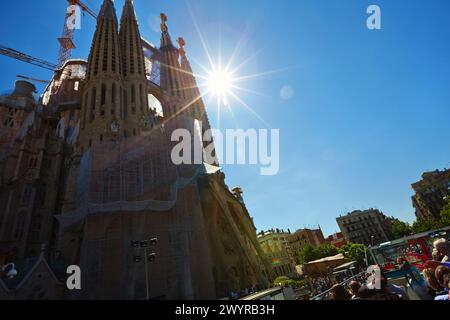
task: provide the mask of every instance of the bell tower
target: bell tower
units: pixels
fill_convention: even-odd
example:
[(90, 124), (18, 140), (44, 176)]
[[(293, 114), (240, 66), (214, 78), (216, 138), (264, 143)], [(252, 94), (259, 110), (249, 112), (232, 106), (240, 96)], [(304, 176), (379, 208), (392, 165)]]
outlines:
[(124, 126), (123, 131), (124, 137), (129, 137), (138, 135), (143, 130), (149, 127), (153, 122), (152, 115), (149, 111), (148, 105), (147, 86), (147, 80), (145, 72), (145, 62), (138, 22), (132, 0), (126, 0), (123, 10), (121, 19), (119, 36), (122, 61), (122, 74), (124, 82), (123, 113), (123, 122)]
[(183, 98), (182, 73), (180, 68), (179, 57), (179, 51), (173, 44), (168, 30), (167, 21), (167, 16), (163, 13), (161, 13), (161, 29), (162, 33), (160, 50), (161, 54), (161, 68), (160, 73), (161, 83), (161, 87), (165, 94), (168, 98), (166, 102), (163, 106), (164, 116), (168, 118), (175, 116), (180, 112), (179, 108), (182, 108), (181, 102)]
[(121, 53), (119, 44), (118, 27), (118, 23), (113, 0), (104, 0), (102, 7), (97, 19), (97, 24), (88, 60), (87, 77), (82, 103), (80, 142), (81, 146), (85, 149), (97, 144), (101, 144), (105, 141), (117, 139), (123, 132), (123, 121), (124, 117), (123, 102), (123, 95), (124, 89), (122, 85), (121, 58)]

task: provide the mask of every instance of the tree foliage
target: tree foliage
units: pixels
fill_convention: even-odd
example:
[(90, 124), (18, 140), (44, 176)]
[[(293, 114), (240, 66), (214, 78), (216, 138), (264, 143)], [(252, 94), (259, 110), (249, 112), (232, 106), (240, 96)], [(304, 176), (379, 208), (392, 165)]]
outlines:
[(361, 263), (365, 260), (366, 255), (366, 251), (369, 249), (363, 244), (360, 244), (348, 243), (339, 250), (344, 256), (345, 258), (350, 260), (353, 261), (357, 261)]
[(448, 197), (447, 199), (447, 203), (443, 208), (441, 211), (440, 217), (440, 221), (441, 227), (445, 227), (450, 226), (450, 200)]
[(305, 244), (307, 245), (303, 246), (299, 253), (300, 262), (303, 264), (316, 260), (331, 256), (338, 255), (339, 251), (335, 246), (328, 244), (324, 244), (319, 246), (315, 248), (309, 244)]
[(450, 198), (446, 198), (446, 203), (442, 209), (438, 220), (426, 219), (418, 219), (410, 226), (406, 223), (397, 220), (392, 223), (392, 232), (395, 237), (400, 238), (412, 234), (422, 233), (441, 228), (450, 226)]
[(285, 286), (301, 287), (306, 285), (306, 281), (302, 280), (297, 280), (289, 279), (291, 278), (284, 276), (282, 276), (275, 279), (273, 285), (276, 286), (282, 286), (287, 287)]
[(418, 219), (413, 223), (412, 228), (413, 234), (426, 232), (435, 229), (440, 228), (440, 221), (435, 221), (430, 219), (424, 220), (426, 219)]
[(392, 224), (392, 233), (395, 239), (401, 238), (412, 234), (413, 231), (410, 225), (407, 223), (399, 220), (395, 220)]

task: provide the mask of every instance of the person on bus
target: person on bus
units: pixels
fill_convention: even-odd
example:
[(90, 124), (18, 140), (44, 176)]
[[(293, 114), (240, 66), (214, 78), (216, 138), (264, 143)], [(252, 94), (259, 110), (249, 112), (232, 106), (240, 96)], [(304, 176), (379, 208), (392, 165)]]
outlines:
[(428, 286), (428, 292), (430, 296), (434, 298), (438, 295), (438, 293), (442, 291), (442, 288), (438, 282), (435, 275), (435, 268), (425, 268), (422, 272), (424, 279), (425, 279)]
[(358, 300), (360, 299), (359, 295), (359, 291), (361, 287), (361, 284), (357, 281), (354, 280), (350, 282), (349, 286), (350, 292), (354, 295), (351, 298), (351, 300)]
[(435, 300), (449, 300), (450, 282), (450, 268), (445, 266), (440, 265), (442, 266), (437, 267), (435, 271), (435, 275), (437, 280), (440, 285), (440, 286), (444, 288), (444, 292), (441, 293), (436, 296)]
[(333, 286), (331, 290), (331, 294), (332, 300), (350, 300), (352, 296), (351, 295), (342, 285), (337, 284)]
[(435, 248), (439, 255), (443, 256), (441, 262), (450, 262), (450, 243), (443, 238), (439, 239), (437, 239), (433, 244), (434, 250)]
[(435, 248), (433, 248), (432, 253), (432, 260), (435, 261), (441, 262), (444, 257), (443, 255), (439, 254), (438, 250)]

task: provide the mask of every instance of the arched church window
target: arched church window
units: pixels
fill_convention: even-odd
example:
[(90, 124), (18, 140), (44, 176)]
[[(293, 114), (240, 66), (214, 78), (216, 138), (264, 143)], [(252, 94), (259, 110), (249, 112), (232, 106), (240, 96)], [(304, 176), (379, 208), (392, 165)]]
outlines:
[(23, 236), (24, 235), (24, 231), (26, 219), (27, 212), (24, 210), (20, 210), (17, 216), (15, 229), (14, 232), (14, 237), (16, 240), (20, 240)]
[(45, 205), (47, 188), (46, 184), (42, 184), (37, 188), (36, 193), (36, 200), (35, 202), (38, 207), (42, 207)]
[(22, 204), (26, 206), (28, 206), (30, 202), (32, 194), (33, 189), (31, 185), (27, 185), (24, 189), (22, 195)]
[(131, 88), (131, 103), (135, 103), (136, 99), (135, 98), (136, 91), (135, 89), (135, 85), (132, 85)]
[(92, 122), (95, 118), (96, 100), (96, 89), (95, 87), (92, 89), (91, 104), (90, 121)]
[(106, 85), (104, 84), (102, 84), (101, 91), (102, 89), (101, 94), (101, 106), (104, 106), (106, 103)]
[(140, 104), (140, 109), (143, 114), (144, 110), (144, 106), (145, 104), (144, 99), (145, 101), (144, 96), (142, 83), (139, 88)]

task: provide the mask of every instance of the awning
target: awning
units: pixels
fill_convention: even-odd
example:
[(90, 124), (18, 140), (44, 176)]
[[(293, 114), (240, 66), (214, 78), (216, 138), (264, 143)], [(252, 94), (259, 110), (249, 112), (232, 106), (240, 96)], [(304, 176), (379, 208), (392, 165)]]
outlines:
[(353, 262), (349, 262), (341, 265), (335, 268), (334, 267), (334, 271), (338, 271), (340, 270), (347, 269), (357, 263), (356, 261), (351, 261)]

